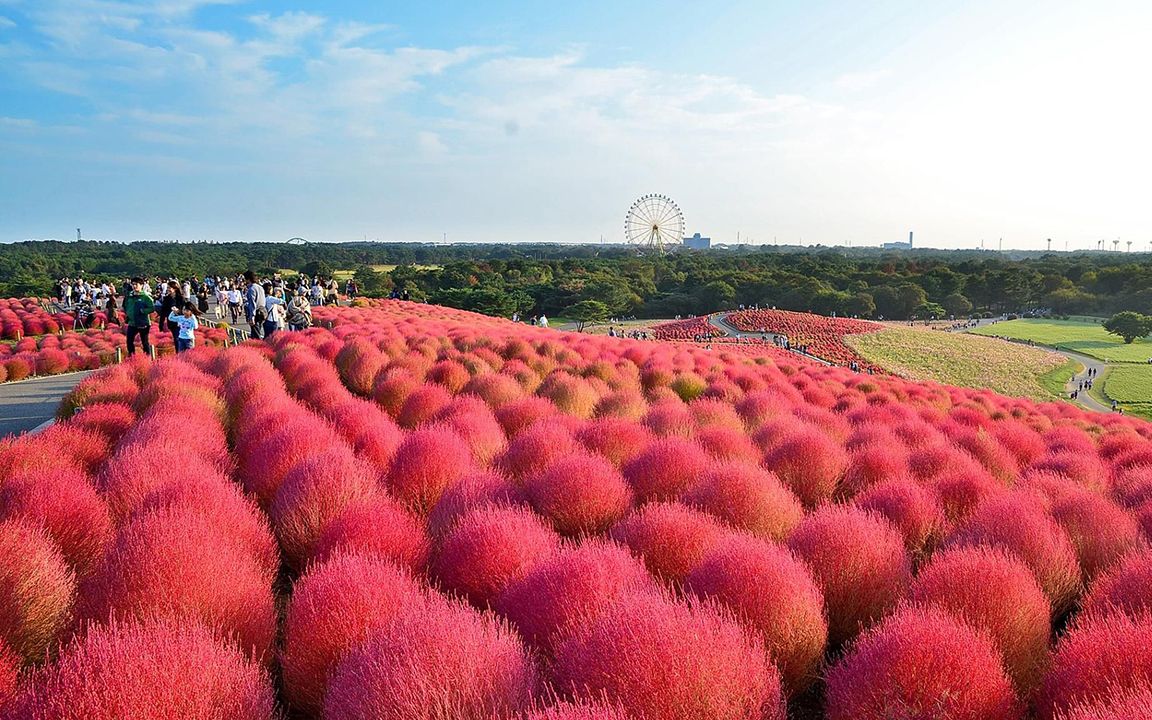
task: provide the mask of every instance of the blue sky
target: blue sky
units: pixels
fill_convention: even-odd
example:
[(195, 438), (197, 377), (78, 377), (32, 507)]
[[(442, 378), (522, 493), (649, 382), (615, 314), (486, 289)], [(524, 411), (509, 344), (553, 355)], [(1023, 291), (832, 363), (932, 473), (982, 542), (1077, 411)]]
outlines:
[(622, 217), (634, 198), (651, 191), (671, 195), (684, 209), (688, 227), (717, 239), (863, 245), (903, 238), (911, 228), (925, 245), (1032, 247), (1091, 247), (1099, 238), (1133, 240), (1135, 249), (1149, 249), (1152, 104), (1146, 75), (1152, 64), (1152, 4), (1138, 1), (912, 0), (773, 2), (394, 3), (206, 0), (0, 0), (0, 241), (72, 236), (78, 225), (88, 238), (202, 240), (411, 240), (592, 242), (621, 240)]

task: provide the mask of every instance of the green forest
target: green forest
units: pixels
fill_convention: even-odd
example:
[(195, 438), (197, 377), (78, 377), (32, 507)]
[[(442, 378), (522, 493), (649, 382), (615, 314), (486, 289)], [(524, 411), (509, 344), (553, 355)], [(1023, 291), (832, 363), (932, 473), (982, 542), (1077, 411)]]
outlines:
[[(652, 318), (704, 313), (750, 303), (825, 314), (894, 319), (964, 316), (974, 313), (1019, 313), (1040, 311), (1057, 315), (1107, 315), (1126, 310), (1152, 312), (1152, 256), (1121, 253), (1014, 253), (923, 250), (896, 252), (857, 248), (743, 247), (640, 257), (624, 246), (502, 245), (441, 245), (398, 243), (290, 244), (256, 243), (198, 244), (75, 242), (28, 242), (0, 245), (0, 296), (50, 295), (54, 280), (61, 277), (122, 278), (134, 274), (177, 275), (233, 274), (249, 268), (263, 274), (285, 269), (323, 275), (339, 270), (354, 270), (363, 294), (381, 296), (395, 287), (407, 288), (415, 299), (497, 315), (532, 312), (563, 316), (565, 309), (588, 299), (603, 303), (610, 315)], [(374, 272), (377, 265), (397, 265), (391, 272)]]

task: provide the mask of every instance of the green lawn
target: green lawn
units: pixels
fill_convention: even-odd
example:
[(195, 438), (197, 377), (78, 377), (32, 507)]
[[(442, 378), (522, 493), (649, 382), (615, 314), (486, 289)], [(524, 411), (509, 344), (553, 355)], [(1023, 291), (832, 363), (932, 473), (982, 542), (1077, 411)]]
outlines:
[(1112, 362), (1126, 362), (1145, 363), (1152, 354), (1152, 342), (1148, 338), (1140, 339), (1127, 346), (1119, 337), (1106, 332), (1100, 324), (1070, 321), (1021, 319), (996, 323), (971, 331), (976, 334), (1007, 337), (1022, 340), (1031, 340), (1036, 343), (1078, 352)]

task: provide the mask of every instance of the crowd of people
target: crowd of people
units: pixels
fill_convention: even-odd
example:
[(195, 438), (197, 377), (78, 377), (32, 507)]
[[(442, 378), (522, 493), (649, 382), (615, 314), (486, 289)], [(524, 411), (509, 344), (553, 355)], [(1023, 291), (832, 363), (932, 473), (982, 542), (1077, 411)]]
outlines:
[[(97, 312), (104, 312), (110, 323), (124, 324), (128, 355), (135, 355), (138, 342), (142, 352), (150, 354), (152, 350), (150, 339), (154, 314), (158, 325), (171, 334), (178, 353), (195, 347), (196, 331), (210, 312), (216, 320), (238, 325), (243, 317), (252, 338), (265, 338), (280, 330), (302, 330), (312, 325), (312, 307), (339, 304), (341, 285), (335, 278), (299, 276), (288, 280), (278, 273), (259, 279), (252, 270), (233, 277), (226, 276), (149, 278), (139, 276), (127, 279), (118, 287), (106, 281), (95, 284), (83, 278), (62, 278), (55, 287), (55, 301), (75, 317), (75, 329), (86, 329)], [(349, 279), (343, 288), (349, 301), (357, 296), (359, 289), (355, 280)]]

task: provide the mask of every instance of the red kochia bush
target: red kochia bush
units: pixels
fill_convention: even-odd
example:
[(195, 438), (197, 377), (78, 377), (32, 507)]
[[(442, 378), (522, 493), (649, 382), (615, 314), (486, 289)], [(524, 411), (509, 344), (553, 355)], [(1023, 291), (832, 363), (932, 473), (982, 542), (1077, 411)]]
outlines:
[(441, 600), (415, 611), (402, 612), (393, 622), (374, 631), (339, 662), (332, 675), (324, 701), (323, 717), (327, 720), (356, 720), (370, 718), (377, 720), (490, 720), (526, 708), (532, 701), (539, 683), (535, 666), (519, 639), (498, 621), (462, 605)]
[(652, 503), (637, 509), (610, 530), (612, 538), (626, 545), (634, 552), (642, 556), (648, 569), (659, 577), (676, 582), (682, 581), (703, 556), (731, 532), (711, 516), (678, 503)]
[(674, 438), (665, 438), (652, 443), (636, 457), (623, 466), (623, 472), (635, 492), (638, 501), (645, 502), (657, 500), (674, 500), (696, 483), (708, 465), (708, 457), (698, 446), (686, 440)]
[(733, 536), (723, 541), (703, 559), (689, 575), (686, 584), (689, 589), (702, 597), (716, 600), (735, 613), (738, 619), (762, 637), (772, 658), (780, 669), (784, 685), (792, 692), (801, 691), (813, 682), (827, 642), (828, 628), (823, 609), (823, 596), (805, 565), (782, 547), (747, 536)]
[(88, 575), (100, 560), (107, 545), (112, 539), (114, 530), (108, 507), (85, 475), (74, 470), (50, 470), (37, 473), (29, 473), (14, 477), (5, 485), (0, 487), (0, 521), (11, 519), (22, 519), (45, 530), (57, 544), (66, 560), (78, 576)]
[(1107, 698), (1096, 703), (1080, 704), (1061, 714), (1062, 720), (1152, 720), (1152, 686), (1143, 686), (1122, 692), (1111, 693)]
[(18, 674), (21, 666), (21, 658), (9, 648), (6, 642), (0, 637), (0, 710), (2, 710), (16, 690)]
[(497, 459), (496, 466), (513, 478), (523, 478), (541, 471), (551, 463), (577, 450), (577, 444), (569, 429), (557, 419), (548, 419), (536, 423), (520, 432), (515, 438), (510, 441), (504, 453)]
[(578, 545), (567, 547), (536, 565), (524, 576), (511, 582), (493, 603), (496, 610), (509, 619), (529, 644), (548, 653), (570, 632), (582, 623), (591, 621), (613, 603), (624, 597), (644, 591), (655, 590), (655, 584), (642, 563), (625, 549), (613, 543), (600, 540), (587, 540)]
[(756, 640), (734, 622), (707, 605), (678, 603), (648, 593), (624, 599), (591, 621), (582, 625), (558, 648), (553, 670), (555, 684), (561, 692), (576, 699), (601, 700), (620, 705), (632, 716), (649, 720), (673, 720), (702, 717), (711, 720), (783, 720), (785, 714), (779, 675)]
[(123, 528), (109, 551), (103, 564), (82, 586), (79, 614), (84, 619), (102, 622), (112, 618), (168, 617), (184, 622), (200, 622), (236, 644), (254, 658), (267, 658), (275, 639), (276, 619), (271, 577), (239, 542), (220, 535), (215, 525), (191, 510), (167, 508), (141, 515)]
[(838, 644), (850, 639), (884, 615), (896, 604), (911, 579), (911, 570), (902, 537), (889, 522), (870, 512), (846, 506), (827, 506), (809, 515), (802, 521), (788, 541), (789, 548), (809, 566), (823, 592), (828, 613), (830, 642)]
[(947, 718), (951, 720), (1013, 720), (1023, 717), (1022, 709), (1002, 668), (997, 651), (987, 638), (941, 611), (907, 607), (889, 617), (863, 635), (827, 675), (826, 714), (827, 720), (890, 720), (894, 718)]
[(1080, 491), (1072, 493), (1054, 503), (1050, 513), (1066, 532), (1074, 547), (1086, 582), (1090, 581), (1129, 551), (1141, 544), (1143, 540), (1139, 526), (1133, 517), (1107, 498), (1089, 491)]
[(1005, 668), (1024, 695), (1037, 684), (1047, 663), (1051, 618), (1050, 603), (1027, 566), (1000, 550), (979, 547), (940, 551), (922, 569), (910, 588), (907, 598), (912, 604), (939, 609), (978, 630), (986, 632), (1003, 657)]
[(481, 506), (462, 516), (444, 540), (434, 564), (435, 574), (447, 589), (460, 593), (480, 607), (488, 603), (512, 581), (522, 576), (536, 564), (556, 551), (559, 544), (559, 536), (541, 522), (535, 514), (524, 509)]
[(218, 720), (228, 718), (271, 720), (277, 717), (273, 688), (265, 672), (235, 648), (224, 644), (202, 625), (177, 622), (150, 620), (145, 622), (93, 627), (64, 653), (59, 662), (32, 676), (22, 694), (17, 697), (12, 720), (97, 720), (179, 718), (183, 720)]
[(714, 463), (707, 468), (696, 485), (684, 495), (683, 499), (686, 504), (699, 508), (735, 527), (761, 537), (783, 541), (803, 518), (803, 509), (795, 495), (772, 473), (755, 466), (742, 463)]
[(652, 439), (651, 433), (642, 425), (637, 422), (616, 418), (601, 418), (590, 422), (576, 432), (576, 437), (586, 448), (603, 456), (618, 466), (636, 456)]
[(341, 378), (350, 390), (362, 396), (371, 396), (373, 389), (373, 384), (376, 374), (388, 359), (374, 344), (363, 338), (353, 338), (347, 341), (336, 357), (334, 363), (340, 374)]
[(1041, 720), (1051, 720), (1078, 705), (1100, 703), (1120, 693), (1152, 688), (1152, 616), (1142, 615), (1134, 619), (1120, 613), (1080, 619), (1063, 637), (1057, 645), (1050, 670), (1045, 677), (1037, 697), (1037, 717)]
[(329, 425), (318, 417), (303, 410), (281, 417), (259, 429), (256, 437), (242, 448), (238, 442), (239, 465), (238, 474), (246, 490), (254, 495), (262, 505), (266, 506), (272, 502), (287, 472), (300, 461), (324, 450), (340, 442), (339, 437)]
[(856, 506), (873, 511), (889, 520), (903, 535), (907, 549), (912, 553), (918, 553), (942, 532), (946, 521), (939, 503), (932, 492), (907, 477), (875, 483), (853, 499)]
[(815, 428), (802, 428), (783, 438), (764, 454), (764, 466), (775, 472), (792, 490), (807, 508), (813, 508), (830, 500), (847, 468), (848, 458), (841, 445)]
[(1143, 550), (1128, 555), (1095, 580), (1082, 604), (1082, 609), (1085, 614), (1101, 615), (1113, 612), (1120, 612), (1135, 616), (1145, 613), (1152, 615), (1152, 552)]
[(472, 469), (472, 455), (467, 443), (454, 432), (448, 429), (439, 427), (427, 427), (410, 433), (398, 448), (387, 478), (388, 490), (399, 500), (420, 514), (427, 514), (439, 499), (445, 488), (464, 476)]
[(623, 710), (616, 707), (589, 703), (574, 703), (562, 702), (553, 706), (519, 716), (519, 720), (632, 720)]
[(1031, 569), (1053, 605), (1054, 614), (1063, 611), (1080, 590), (1080, 572), (1074, 548), (1063, 530), (1039, 505), (1035, 499), (1022, 492), (1013, 492), (991, 498), (982, 503), (967, 521), (945, 540), (945, 547), (962, 547), (980, 545), (1001, 548), (1017, 556)]
[(442, 537), (452, 529), (459, 518), (477, 506), (488, 504), (503, 507), (513, 507), (528, 504), (522, 489), (500, 474), (487, 471), (474, 471), (447, 487), (428, 516), (428, 530), (434, 537)]
[(52, 643), (58, 639), (70, 620), (76, 590), (74, 577), (59, 549), (44, 531), (23, 521), (9, 520), (0, 523), (0, 639), (28, 662), (42, 661)]
[(426, 384), (415, 389), (406, 399), (396, 419), (398, 424), (404, 428), (413, 429), (427, 422), (450, 403), (452, 395), (440, 385)]
[(327, 524), (315, 545), (312, 561), (322, 561), (341, 553), (357, 553), (389, 560), (417, 574), (422, 573), (427, 563), (430, 545), (421, 523), (389, 497), (380, 492), (371, 497), (350, 503)]
[(426, 600), (425, 593), (412, 577), (386, 561), (357, 555), (339, 554), (328, 560), (311, 566), (296, 583), (285, 615), (283, 647), (280, 660), (283, 671), (285, 696), (294, 710), (313, 716), (319, 714), (331, 671), (349, 649), (358, 645), (371, 630), (389, 624), (400, 614), (413, 607), (422, 607)]
[(311, 556), (315, 545), (328, 523), (334, 519), (350, 504), (371, 498), (379, 492), (375, 469), (356, 457), (346, 445), (337, 444), (301, 460), (286, 475), (268, 511), (280, 545), (289, 564), (297, 568)]
[(591, 534), (602, 532), (618, 520), (630, 509), (633, 498), (631, 488), (614, 465), (599, 456), (578, 452), (558, 459), (541, 472), (529, 477), (524, 484), (526, 493), (535, 510), (549, 520), (557, 531), (564, 535)]

